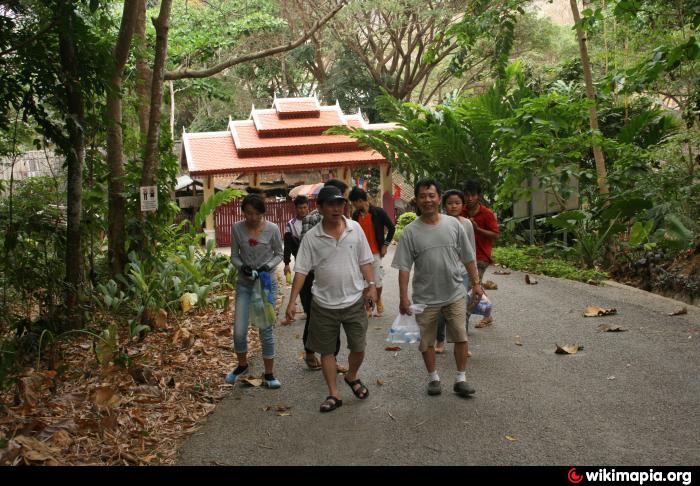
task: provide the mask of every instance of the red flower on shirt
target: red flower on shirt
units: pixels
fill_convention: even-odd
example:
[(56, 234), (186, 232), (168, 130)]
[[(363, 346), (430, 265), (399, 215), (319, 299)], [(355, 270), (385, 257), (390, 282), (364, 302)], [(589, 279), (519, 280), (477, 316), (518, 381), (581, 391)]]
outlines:
[(249, 245), (252, 247), (256, 246), (258, 243), (257, 239), (251, 238), (248, 241)]

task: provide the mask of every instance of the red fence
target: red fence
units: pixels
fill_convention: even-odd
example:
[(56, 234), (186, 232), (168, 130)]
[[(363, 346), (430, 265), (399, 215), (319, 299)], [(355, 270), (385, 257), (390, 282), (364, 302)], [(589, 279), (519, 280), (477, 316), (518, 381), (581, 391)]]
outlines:
[[(226, 247), (231, 245), (231, 228), (234, 223), (244, 220), (244, 216), (240, 208), (242, 199), (236, 199), (229, 203), (220, 206), (216, 209), (214, 214), (215, 232), (217, 247)], [(283, 238), (285, 224), (296, 215), (294, 201), (285, 201), (283, 202), (266, 202), (266, 208), (265, 219), (278, 225), (280, 230), (280, 234)], [(309, 209), (312, 210), (317, 206), (315, 200), (309, 199)]]

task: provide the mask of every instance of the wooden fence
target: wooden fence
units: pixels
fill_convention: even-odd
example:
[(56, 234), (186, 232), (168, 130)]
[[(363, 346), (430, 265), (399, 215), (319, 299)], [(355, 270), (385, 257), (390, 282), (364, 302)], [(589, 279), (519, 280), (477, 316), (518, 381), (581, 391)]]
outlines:
[[(231, 245), (231, 228), (233, 224), (245, 219), (240, 207), (242, 199), (236, 199), (227, 204), (219, 206), (214, 212), (215, 234), (217, 247), (226, 247)], [(285, 224), (296, 215), (294, 201), (284, 201), (282, 202), (266, 202), (266, 208), (265, 219), (279, 226), (280, 234), (283, 238)], [(313, 210), (316, 206), (316, 201), (313, 199), (309, 199), (309, 210)]]

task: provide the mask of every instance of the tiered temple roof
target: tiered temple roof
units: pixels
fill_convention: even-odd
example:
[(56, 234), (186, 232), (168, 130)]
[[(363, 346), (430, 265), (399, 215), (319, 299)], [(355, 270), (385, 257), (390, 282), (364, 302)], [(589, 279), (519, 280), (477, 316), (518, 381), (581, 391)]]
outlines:
[(231, 120), (225, 132), (183, 133), (181, 157), (181, 164), (194, 176), (240, 173), (275, 172), (292, 172), (319, 168), (361, 166), (381, 164), (387, 161), (375, 151), (360, 147), (358, 141), (343, 135), (323, 135), (324, 131), (334, 126), (373, 128), (388, 128), (387, 124), (368, 125), (360, 113), (353, 115), (345, 115), (338, 105), (321, 106), (316, 98), (276, 98), (271, 109), (252, 109), (249, 120)]

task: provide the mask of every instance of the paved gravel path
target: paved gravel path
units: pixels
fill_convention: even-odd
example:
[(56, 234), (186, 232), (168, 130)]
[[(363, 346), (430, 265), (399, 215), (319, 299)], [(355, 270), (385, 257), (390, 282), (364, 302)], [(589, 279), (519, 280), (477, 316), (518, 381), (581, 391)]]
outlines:
[[(301, 358), (303, 321), (276, 329), (278, 355), (275, 374), (283, 383), (281, 390), (235, 387), (201, 429), (181, 449), (180, 464), (275, 465), (581, 465), (585, 464), (654, 465), (699, 464), (700, 454), (700, 308), (688, 306), (688, 315), (670, 317), (666, 314), (683, 306), (679, 302), (625, 287), (595, 286), (537, 275), (538, 285), (526, 285), (521, 271), (499, 277), (490, 267), (485, 277), (496, 282), (500, 289), (489, 292), (494, 304), (495, 325), (484, 329), (470, 329), (470, 348), (474, 355), (469, 361), (467, 380), (478, 390), (472, 399), (461, 399), (451, 392), (455, 369), (451, 353), (437, 357), (444, 394), (435, 398), (426, 395), (427, 376), (416, 344), (403, 345), (400, 352), (385, 351), (385, 335), (398, 310), (397, 272), (389, 267), (393, 252), (384, 259), (386, 317), (370, 319), (367, 357), (359, 375), (370, 389), (370, 398), (360, 402), (342, 382), (343, 407), (323, 415), (317, 410), (327, 393), (321, 373), (307, 370)], [(616, 308), (619, 315), (584, 319), (581, 312), (589, 304)], [(574, 355), (555, 355), (555, 344), (583, 344), (585, 349)], [(597, 325), (605, 323), (628, 328), (627, 333), (597, 333)], [(292, 407), (286, 417), (263, 409), (280, 405)], [(262, 361), (259, 356), (252, 360), (252, 373), (262, 373)], [(346, 363), (346, 349), (340, 359)]]

